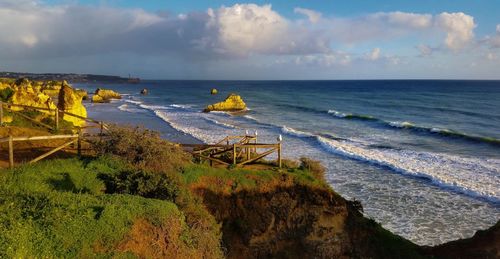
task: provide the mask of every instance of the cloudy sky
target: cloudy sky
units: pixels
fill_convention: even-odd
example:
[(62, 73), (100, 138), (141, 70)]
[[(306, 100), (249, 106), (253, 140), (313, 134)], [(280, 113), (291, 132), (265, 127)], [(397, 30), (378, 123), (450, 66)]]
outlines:
[(150, 0), (139, 1), (125, 0), (0, 0), (0, 71), (85, 73), (125, 75), (131, 74), (148, 79), (395, 79), (425, 78), (456, 79), (500, 79), (500, 0), (448, 0), (392, 1), (388, 0), (328, 1), (268, 1), (240, 2), (220, 0), (196, 1)]

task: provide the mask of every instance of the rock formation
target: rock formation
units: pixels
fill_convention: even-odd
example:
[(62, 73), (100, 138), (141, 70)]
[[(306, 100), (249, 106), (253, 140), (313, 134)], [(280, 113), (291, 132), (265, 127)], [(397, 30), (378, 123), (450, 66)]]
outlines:
[(218, 92), (218, 90), (214, 88), (211, 90), (211, 95), (216, 95)]
[(238, 95), (233, 93), (228, 96), (224, 101), (210, 105), (207, 106), (204, 110), (204, 112), (217, 111), (241, 111), (246, 109), (246, 105), (242, 98)]
[[(85, 108), (82, 103), (83, 94), (77, 90), (75, 90), (64, 81), (61, 85), (61, 88), (59, 92), (58, 99), (58, 106), (59, 110), (86, 118), (87, 116), (87, 112)], [(73, 123), (74, 126), (78, 126), (80, 127), (85, 125), (85, 120), (64, 113), (62, 119), (69, 122)]]
[[(49, 95), (39, 91), (39, 89), (33, 87), (30, 81), (26, 79), (19, 79), (11, 86), (14, 92), (10, 97), (9, 102), (13, 104), (23, 105), (30, 106), (55, 110), (56, 106), (52, 100)], [(25, 109), (20, 107), (12, 107), (11, 109), (14, 111), (20, 111)], [(49, 114), (53, 114), (53, 111), (46, 111), (40, 110), (41, 113)]]
[[(41, 108), (50, 109), (50, 111), (46, 110), (36, 110), (42, 114), (35, 119), (41, 120), (50, 116), (54, 116), (57, 108), (66, 112), (87, 118), (86, 108), (82, 105), (82, 98), (86, 96), (86, 92), (82, 90), (75, 90), (65, 81), (31, 81), (27, 79), (16, 79), (18, 80), (0, 78), (0, 99), (13, 104), (29, 106)], [(77, 126), (84, 126), (84, 120), (67, 115), (63, 115), (62, 119), (70, 122)], [(22, 111), (27, 109), (20, 107), (13, 106), (9, 109), (13, 111)], [(4, 123), (12, 122), (12, 118), (4, 115)], [(57, 107), (53, 100), (58, 97), (58, 102)]]
[(92, 98), (92, 102), (97, 103), (107, 102), (111, 100), (112, 99), (121, 99), (121, 95), (113, 90), (103, 89), (98, 88), (94, 94)]

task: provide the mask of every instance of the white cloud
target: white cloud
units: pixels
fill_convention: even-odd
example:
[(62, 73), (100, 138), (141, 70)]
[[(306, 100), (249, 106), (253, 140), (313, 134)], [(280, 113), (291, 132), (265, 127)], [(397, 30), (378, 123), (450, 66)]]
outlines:
[(230, 7), (222, 7), (216, 10), (209, 9), (208, 14), (210, 18), (209, 25), (217, 31), (218, 40), (223, 49), (232, 53), (243, 54), (250, 52), (268, 52), (277, 48), (282, 43), (281, 39), (288, 36), (288, 21), (276, 12), (272, 10), (271, 5), (266, 5), (260, 6), (253, 4), (237, 4)]
[[(368, 53), (356, 53), (356, 45), (368, 44), (374, 46), (388, 42), (394, 43), (401, 39), (424, 40), (443, 42), (444, 47), (457, 51), (464, 48), (473, 40), (475, 23), (471, 16), (461, 13), (444, 13), (437, 15), (400, 12), (383, 12), (348, 18), (327, 17), (316, 11), (303, 8), (295, 8), (294, 12), (306, 16), (296, 19), (286, 18), (269, 5), (237, 4), (228, 7), (224, 6), (199, 12), (189, 12), (173, 15), (149, 12), (144, 10), (72, 4), (64, 5), (46, 5), (40, 1), (18, 0), (0, 0), (0, 30), (4, 36), (0, 38), (0, 60), (32, 59), (43, 60), (53, 58), (84, 57), (115, 54), (121, 57), (152, 57), (165, 60), (174, 58), (198, 64), (204, 61), (250, 58), (258, 56), (282, 57), (302, 65), (318, 65), (327, 67), (350, 64), (354, 62), (400, 64), (400, 57), (382, 55), (380, 48), (374, 48)], [(437, 47), (432, 47), (423, 42), (417, 42), (422, 56), (430, 55)], [(491, 46), (500, 46), (500, 24), (497, 28), (497, 35), (488, 41)], [(348, 54), (344, 48), (352, 49)]]
[(407, 28), (422, 29), (430, 27), (432, 23), (432, 15), (428, 14), (422, 14), (399, 12), (380, 13), (377, 13), (370, 16), (371, 20), (381, 20), (386, 22), (387, 24), (392, 25), (399, 26)]
[(421, 44), (417, 46), (418, 51), (419, 49), (420, 55), (420, 56), (425, 57), (425, 56), (429, 56), (433, 53), (434, 49), (428, 45), (424, 44)]
[(321, 18), (322, 14), (313, 10), (297, 7), (298, 8), (294, 8), (294, 12), (300, 14), (307, 16), (310, 22), (313, 23), (317, 23)]
[(436, 22), (437, 26), (443, 29), (447, 34), (445, 41), (447, 47), (453, 50), (458, 50), (470, 43), (474, 36), (473, 30), (476, 26), (473, 17), (460, 12), (458, 13), (449, 13), (445, 12), (440, 14), (436, 17)]
[(374, 61), (379, 59), (380, 58), (380, 54), (381, 52), (380, 48), (375, 48), (370, 52), (365, 55), (365, 57), (369, 60)]

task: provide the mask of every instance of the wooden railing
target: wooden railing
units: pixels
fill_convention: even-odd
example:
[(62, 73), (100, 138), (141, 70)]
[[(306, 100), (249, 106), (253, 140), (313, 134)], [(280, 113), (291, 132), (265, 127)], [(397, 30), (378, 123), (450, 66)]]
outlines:
[[(180, 146), (186, 149), (190, 149), (190, 153), (197, 159), (209, 161), (211, 166), (214, 162), (219, 164), (226, 165), (242, 166), (256, 161), (276, 152), (277, 156), (276, 162), (277, 166), (281, 168), (282, 164), (282, 147), (280, 142), (272, 144), (260, 143), (256, 143), (258, 137), (254, 136), (228, 136), (215, 144), (180, 144)], [(232, 140), (238, 140), (234, 143), (231, 143)], [(232, 158), (228, 161), (227, 157)], [(258, 150), (264, 150), (261, 152)]]
[[(97, 136), (101, 137), (109, 130), (109, 126), (101, 121), (99, 121), (89, 118), (84, 117), (58, 109), (59, 108), (53, 109), (8, 103), (0, 101), (0, 125), (4, 125), (4, 110), (9, 110), (10, 112), (15, 113), (21, 117), (26, 119), (37, 125), (41, 126), (50, 130), (58, 131), (59, 127), (60, 119), (65, 115), (71, 116), (92, 124), (81, 127), (74, 126), (69, 129), (73, 132), (77, 132), (77, 134), (63, 135), (57, 135), (35, 136), (30, 137), (24, 136), (13, 137), (13, 136), (0, 137), (0, 143), (8, 142), (9, 164), (10, 169), (14, 167), (14, 142), (51, 140), (68, 139), (70, 140), (37, 157), (29, 161), (30, 164), (41, 160), (56, 152), (65, 148), (73, 144), (77, 144), (77, 149), (78, 155), (81, 155), (81, 142), (84, 140), (82, 130), (90, 128), (98, 128)], [(21, 112), (25, 109), (30, 110), (48, 112), (50, 116), (54, 116), (54, 125), (49, 125), (32, 118)], [(20, 111), (12, 110), (11, 107), (19, 107), (24, 109)], [(93, 135), (84, 137), (87, 139)]]
[(21, 137), (15, 137), (11, 136), (0, 138), (0, 143), (4, 143), (7, 142), (8, 144), (9, 168), (14, 168), (14, 142), (31, 141), (51, 140), (64, 139), (71, 139), (63, 144), (53, 148), (53, 149), (29, 161), (29, 163), (33, 163), (41, 160), (56, 152), (65, 148), (72, 144), (77, 144), (77, 149), (78, 155), (81, 155), (81, 149), (82, 135), (80, 130), (78, 134), (66, 135), (53, 135), (43, 136)]
[[(0, 125), (3, 125), (4, 121), (4, 109), (6, 109), (13, 113), (15, 113), (20, 116), (28, 120), (37, 125), (41, 126), (50, 130), (58, 131), (59, 129), (60, 119), (65, 115), (80, 119), (84, 121), (93, 124), (91, 125), (87, 125), (83, 127), (73, 127), (72, 129), (76, 130), (80, 129), (89, 128), (98, 128), (101, 135), (110, 127), (101, 121), (93, 120), (95, 119), (88, 118), (59, 109), (58, 108), (54, 109), (39, 107), (16, 104), (8, 103), (0, 101)], [(15, 111), (10, 108), (13, 107), (19, 107), (25, 109), (33, 110), (38, 111), (44, 111), (49, 112), (49, 116), (54, 116), (54, 125), (49, 125), (36, 120), (22, 113), (23, 110), (19, 111)]]

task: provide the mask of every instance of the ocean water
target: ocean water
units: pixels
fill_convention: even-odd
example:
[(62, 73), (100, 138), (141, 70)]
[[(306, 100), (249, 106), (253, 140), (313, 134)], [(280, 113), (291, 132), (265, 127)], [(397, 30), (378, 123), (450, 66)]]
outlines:
[[(90, 117), (123, 124), (139, 124), (161, 132), (163, 137), (180, 143), (213, 143), (227, 135), (258, 131), (259, 139), (264, 142), (275, 142), (278, 135), (283, 135), (284, 157), (292, 159), (307, 156), (320, 160), (328, 168), (327, 179), (333, 188), (346, 198), (360, 200), (364, 207), (365, 215), (374, 219), (390, 230), (421, 245), (434, 245), (461, 238), (471, 237), (477, 230), (490, 227), (500, 219), (500, 81), (420, 81), (144, 81), (137, 85), (104, 85), (91, 83), (75, 85), (93, 92), (98, 87), (113, 89), (124, 94), (124, 98), (107, 104), (86, 103)], [(222, 100), (231, 92), (241, 94), (250, 110), (245, 114), (236, 116), (224, 113), (201, 113), (206, 105)], [(210, 95), (210, 88), (217, 88), (220, 93), (214, 97)], [(143, 88), (149, 89), (149, 95), (143, 96), (138, 93)]]

